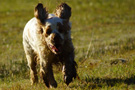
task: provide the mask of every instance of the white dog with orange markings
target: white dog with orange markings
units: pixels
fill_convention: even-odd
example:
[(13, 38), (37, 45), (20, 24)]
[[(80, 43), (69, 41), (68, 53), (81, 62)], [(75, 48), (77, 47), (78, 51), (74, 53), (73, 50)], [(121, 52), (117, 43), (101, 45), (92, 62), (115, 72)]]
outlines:
[(47, 87), (57, 87), (57, 84), (54, 78), (53, 72), (52, 69), (52, 64), (55, 64), (60, 62), (63, 66), (62, 73), (63, 71), (64, 77), (64, 82), (68, 85), (73, 79), (74, 77), (75, 79), (77, 74), (76, 69), (76, 63), (74, 60), (74, 49), (71, 38), (71, 25), (69, 21), (71, 14), (71, 8), (65, 3), (63, 3), (57, 7), (54, 14), (48, 14), (47, 10), (43, 6), (40, 2), (35, 8), (34, 15), (35, 17), (30, 20), (26, 25), (24, 29), (23, 36), (23, 43), (24, 49), (28, 63), (29, 69), (30, 67), (30, 72), (31, 84), (37, 83), (38, 82), (37, 69), (36, 71), (37, 60), (34, 58), (38, 56), (39, 60), (40, 68), (40, 74), (43, 79), (43, 80)]

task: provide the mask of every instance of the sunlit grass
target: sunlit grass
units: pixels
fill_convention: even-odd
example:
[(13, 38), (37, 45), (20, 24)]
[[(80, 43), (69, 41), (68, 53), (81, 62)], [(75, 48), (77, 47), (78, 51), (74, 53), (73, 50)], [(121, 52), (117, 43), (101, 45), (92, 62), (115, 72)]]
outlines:
[(27, 0), (20, 1), (18, 0), (6, 0), (2, 1), (0, 0), (0, 60), (0, 89), (5, 90), (41, 90), (46, 89), (45, 85), (41, 83), (33, 86), (30, 85), (29, 74), (29, 70), (26, 59), (24, 53), (22, 43), (22, 35), (23, 29), (28, 20), (34, 16), (33, 11), (35, 6), (38, 2), (42, 2), (48, 9), (49, 13), (53, 12), (56, 5), (63, 1), (68, 3), (72, 8), (72, 15), (71, 19), (72, 25), (72, 37), (75, 48), (75, 59), (78, 64), (78, 74), (80, 78), (75, 80), (68, 86), (64, 85), (62, 74), (59, 69), (55, 69), (55, 77), (58, 84), (57, 90), (64, 89), (68, 89), (87, 90), (91, 89), (108, 90), (112, 89), (117, 90), (122, 90), (131, 89), (131, 90), (135, 88), (135, 28), (135, 1), (133, 0), (73, 0), (42, 0), (33, 0), (35, 1)]

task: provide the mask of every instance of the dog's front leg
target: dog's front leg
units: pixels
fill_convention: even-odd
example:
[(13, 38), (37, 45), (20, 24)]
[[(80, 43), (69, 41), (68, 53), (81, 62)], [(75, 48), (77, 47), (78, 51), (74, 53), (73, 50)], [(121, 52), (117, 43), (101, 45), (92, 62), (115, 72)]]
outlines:
[(43, 81), (48, 88), (49, 86), (49, 81), (47, 77), (47, 72), (46, 65), (46, 61), (40, 57), (40, 75), (43, 80)]
[(53, 72), (52, 69), (52, 65), (47, 63), (45, 64), (47, 65), (43, 65), (43, 62), (40, 63), (42, 63), (40, 67), (40, 69), (41, 77), (42, 77), (45, 84), (48, 88), (52, 88), (52, 87), (56, 88), (57, 86), (57, 84), (54, 78)]
[(45, 84), (48, 88), (51, 87), (49, 88), (55, 87), (56, 89), (57, 85), (57, 84), (54, 78), (53, 72), (52, 69), (52, 62), (51, 64), (52, 59), (51, 61), (52, 58), (49, 57), (48, 53), (45, 52), (40, 50), (39, 56), (40, 58), (40, 73), (41, 77), (43, 80)]
[(72, 53), (69, 55), (67, 55), (69, 56), (64, 59), (64, 63), (62, 71), (64, 75), (64, 81), (68, 86), (69, 84), (73, 79), (74, 77), (75, 79), (77, 74), (76, 69), (76, 65), (77, 65), (75, 61), (74, 60), (74, 54)]

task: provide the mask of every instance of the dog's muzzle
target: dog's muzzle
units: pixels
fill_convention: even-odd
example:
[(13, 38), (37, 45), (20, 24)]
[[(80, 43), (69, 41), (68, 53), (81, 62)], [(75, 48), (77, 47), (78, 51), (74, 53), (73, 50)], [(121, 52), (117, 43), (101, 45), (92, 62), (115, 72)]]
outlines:
[(52, 44), (50, 44), (48, 45), (51, 51), (55, 54), (57, 54), (61, 53), (62, 49), (62, 43), (63, 41), (59, 34), (54, 34), (52, 40)]
[(55, 54), (57, 54), (61, 53), (61, 47), (59, 47), (61, 46), (57, 47), (54, 45), (49, 45), (50, 50)]

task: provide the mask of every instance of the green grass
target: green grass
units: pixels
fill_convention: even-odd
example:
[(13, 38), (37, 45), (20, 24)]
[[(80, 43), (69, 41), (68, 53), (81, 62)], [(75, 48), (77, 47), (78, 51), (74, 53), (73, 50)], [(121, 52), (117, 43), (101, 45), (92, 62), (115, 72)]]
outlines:
[[(72, 15), (71, 19), (72, 25), (72, 37), (75, 48), (75, 59), (78, 65), (78, 72), (80, 80), (76, 79), (67, 87), (64, 83), (62, 79), (62, 74), (60, 70), (55, 69), (55, 77), (58, 84), (57, 90), (65, 89), (86, 90), (92, 89), (105, 90), (133, 90), (135, 87), (135, 0), (63, 0), (63, 1), (68, 3), (72, 8)], [(23, 0), (22, 1), (16, 0), (3, 0), (5, 1), (0, 0), (0, 60), (0, 90), (42, 90), (46, 89), (45, 85), (41, 83), (33, 86), (30, 85), (29, 74), (29, 70), (26, 59), (23, 49), (22, 42), (22, 35), (23, 29), (28, 20), (30, 20), (33, 16), (33, 11), (38, 2), (42, 2), (48, 9), (51, 13), (54, 9), (62, 0)]]

